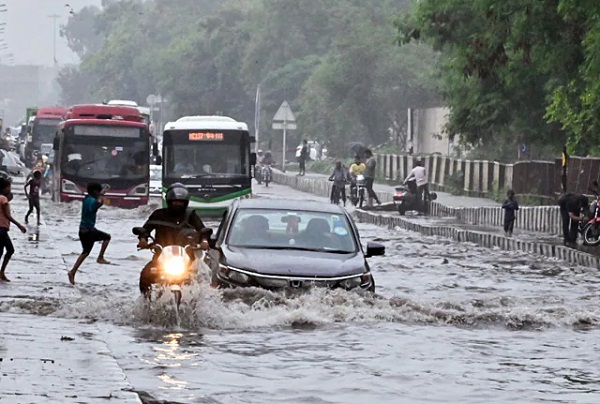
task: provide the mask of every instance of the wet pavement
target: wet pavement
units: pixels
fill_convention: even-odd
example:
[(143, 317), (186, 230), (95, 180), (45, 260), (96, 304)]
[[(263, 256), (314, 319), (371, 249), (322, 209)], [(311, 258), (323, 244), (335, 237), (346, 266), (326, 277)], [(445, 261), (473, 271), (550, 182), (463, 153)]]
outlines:
[[(377, 285), (377, 295), (319, 290), (293, 297), (255, 289), (219, 291), (202, 284), (184, 289), (182, 313), (176, 317), (169, 296), (149, 304), (138, 297), (137, 277), (150, 253), (136, 251), (130, 228), (143, 223), (153, 206), (127, 211), (104, 207), (98, 214), (98, 226), (114, 236), (106, 256), (114, 265), (98, 265), (90, 258), (84, 265), (74, 288), (67, 283), (66, 269), (72, 265), (81, 249), (76, 238), (80, 204), (52, 206), (49, 201), (43, 205), (45, 224), (40, 227), (38, 243), (12, 231), (17, 253), (6, 274), (14, 281), (0, 284), (0, 357), (22, 358), (8, 367), (0, 361), (0, 403), (29, 402), (90, 402), (126, 402), (130, 387), (150, 403), (150, 398), (181, 403), (253, 403), (276, 402), (303, 403), (445, 403), (518, 402), (597, 403), (600, 396), (599, 348), (596, 342), (600, 336), (600, 277), (596, 270), (567, 265), (530, 254), (486, 249), (435, 237), (359, 224), (363, 244), (372, 239), (386, 244), (386, 256), (369, 259)], [(38, 349), (47, 338), (52, 355), (65, 361), (61, 365), (82, 377), (60, 380), (47, 374), (52, 364), (35, 362), (42, 358)], [(255, 187), (259, 197), (324, 200), (274, 184)], [(48, 398), (38, 395), (23, 397), (30, 385), (53, 394)], [(21, 218), (26, 203), (16, 196), (14, 209)], [(79, 400), (71, 397), (76, 379)]]

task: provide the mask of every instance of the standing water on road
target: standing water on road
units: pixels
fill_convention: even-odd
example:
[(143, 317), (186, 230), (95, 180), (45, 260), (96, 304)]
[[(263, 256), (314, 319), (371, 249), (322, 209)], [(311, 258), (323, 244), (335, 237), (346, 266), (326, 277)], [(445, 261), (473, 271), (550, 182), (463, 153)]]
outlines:
[[(93, 262), (98, 246), (83, 266), (75, 289), (67, 285), (66, 268), (56, 269), (57, 278), (38, 286), (53, 290), (48, 293), (35, 292), (35, 276), (27, 283), (27, 266), (13, 266), (14, 282), (0, 286), (0, 311), (22, 312), (81, 321), (96, 321), (100, 333), (135, 389), (161, 400), (176, 402), (239, 403), (285, 402), (308, 403), (489, 402), (524, 402), (597, 403), (600, 392), (600, 349), (596, 342), (600, 336), (600, 278), (595, 270), (563, 264), (524, 253), (496, 251), (404, 231), (359, 224), (363, 244), (372, 239), (386, 244), (386, 256), (369, 259), (377, 286), (377, 295), (321, 290), (294, 296), (254, 289), (220, 291), (201, 285), (184, 289), (180, 323), (176, 322), (169, 296), (149, 304), (138, 297), (137, 279), (140, 269), (150, 257), (147, 251), (137, 252), (131, 227), (141, 225), (156, 205), (131, 211), (103, 208), (98, 216), (98, 227), (113, 234), (107, 256), (115, 265), (101, 266)], [(75, 234), (81, 205), (48, 206), (44, 206), (47, 225), (42, 227), (39, 246), (45, 243), (57, 245), (67, 268), (71, 266), (81, 250)], [(284, 187), (272, 186), (268, 197), (305, 197)]]

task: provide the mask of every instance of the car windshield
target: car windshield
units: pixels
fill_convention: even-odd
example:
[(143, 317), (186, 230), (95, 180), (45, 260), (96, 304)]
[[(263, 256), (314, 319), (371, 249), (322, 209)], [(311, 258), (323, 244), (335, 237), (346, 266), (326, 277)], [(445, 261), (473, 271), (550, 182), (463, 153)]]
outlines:
[(338, 253), (352, 253), (357, 251), (357, 245), (347, 217), (343, 214), (309, 211), (278, 209), (239, 209), (230, 228), (227, 242), (230, 246), (254, 248), (304, 250)]

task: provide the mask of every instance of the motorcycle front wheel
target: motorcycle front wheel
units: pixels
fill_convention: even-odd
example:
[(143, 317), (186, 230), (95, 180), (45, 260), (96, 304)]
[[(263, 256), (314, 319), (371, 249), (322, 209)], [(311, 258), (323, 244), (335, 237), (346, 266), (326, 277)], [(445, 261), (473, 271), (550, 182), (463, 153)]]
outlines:
[(584, 245), (595, 246), (600, 245), (600, 226), (597, 222), (593, 224), (589, 224), (584, 227), (583, 232), (583, 241)]
[(364, 191), (362, 190), (361, 189), (359, 193), (359, 197), (358, 204), (359, 208), (362, 208), (364, 203)]

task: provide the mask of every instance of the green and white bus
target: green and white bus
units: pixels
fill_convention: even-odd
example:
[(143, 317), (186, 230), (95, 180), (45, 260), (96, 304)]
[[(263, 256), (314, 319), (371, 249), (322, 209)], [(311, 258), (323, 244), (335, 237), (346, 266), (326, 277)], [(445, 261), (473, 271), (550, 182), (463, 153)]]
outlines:
[(178, 182), (183, 183), (190, 191), (190, 207), (196, 209), (202, 217), (220, 217), (234, 199), (251, 198), (252, 167), (256, 162), (256, 155), (250, 151), (255, 138), (249, 134), (247, 124), (229, 117), (219, 116), (187, 116), (166, 124), (163, 135), (162, 146), (162, 154), (163, 206), (166, 190), (172, 184)]

